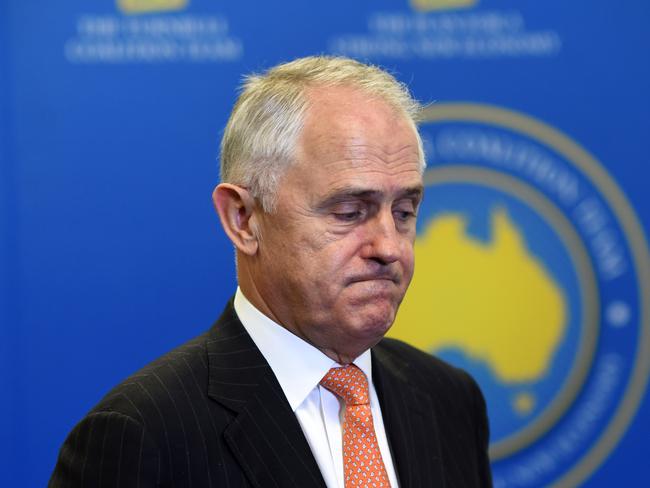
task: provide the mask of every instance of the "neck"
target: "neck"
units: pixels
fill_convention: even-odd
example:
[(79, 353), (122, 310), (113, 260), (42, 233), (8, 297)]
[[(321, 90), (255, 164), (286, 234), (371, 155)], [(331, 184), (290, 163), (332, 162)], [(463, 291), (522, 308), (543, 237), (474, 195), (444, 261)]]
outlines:
[(267, 303), (252, 277), (249, 271), (249, 268), (238, 261), (238, 283), (241, 291), (248, 301), (260, 312), (279, 325), (319, 350), (325, 355), (334, 361), (342, 365), (350, 364), (359, 356), (370, 347), (366, 347), (343, 351), (335, 348), (319, 344), (302, 331), (300, 327), (294, 326), (286, 320), (282, 320), (278, 313)]

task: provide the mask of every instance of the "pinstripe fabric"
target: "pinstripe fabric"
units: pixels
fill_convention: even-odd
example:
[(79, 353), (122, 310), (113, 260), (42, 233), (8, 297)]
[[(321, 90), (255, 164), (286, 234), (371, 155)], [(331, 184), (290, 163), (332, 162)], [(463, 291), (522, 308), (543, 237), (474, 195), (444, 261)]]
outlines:
[[(62, 447), (50, 483), (50, 487), (277, 487), (325, 487), (324, 482), (299, 425), (273, 373), (237, 318), (230, 302), (223, 315), (211, 330), (150, 364), (115, 388), (72, 430)], [(489, 473), (486, 456), (487, 431), (484, 404), (476, 386), (468, 376), (397, 341), (385, 340), (373, 350), (373, 372), (391, 448), (402, 487), (458, 487), (489, 486)], [(418, 459), (414, 452), (426, 453)]]
[(487, 454), (489, 435), (485, 402), (477, 385), (468, 374), (406, 344), (392, 339), (384, 339), (373, 351), (373, 379), (380, 401), (384, 421), (401, 487), (418, 488), (432, 487), (441, 488), (492, 487), (490, 467)]

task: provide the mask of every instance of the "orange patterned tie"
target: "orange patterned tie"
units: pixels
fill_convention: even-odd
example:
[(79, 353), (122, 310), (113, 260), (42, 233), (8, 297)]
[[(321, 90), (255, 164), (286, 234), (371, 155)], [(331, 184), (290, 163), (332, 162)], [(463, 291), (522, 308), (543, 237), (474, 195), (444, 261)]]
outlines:
[(341, 398), (345, 405), (343, 428), (343, 453), (345, 488), (360, 487), (377, 487), (390, 488), (390, 484), (381, 455), (375, 433), (369, 401), (368, 383), (365, 374), (356, 365), (350, 364), (344, 367), (330, 369), (322, 380), (320, 384)]

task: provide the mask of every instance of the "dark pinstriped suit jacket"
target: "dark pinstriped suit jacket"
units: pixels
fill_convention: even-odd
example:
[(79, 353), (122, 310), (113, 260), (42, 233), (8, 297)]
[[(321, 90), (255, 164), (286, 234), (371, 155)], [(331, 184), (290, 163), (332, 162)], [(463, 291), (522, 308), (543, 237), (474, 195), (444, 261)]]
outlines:
[[(298, 422), (271, 369), (243, 327), (230, 302), (215, 326), (206, 333), (157, 360), (116, 387), (73, 429), (61, 449), (49, 487), (258, 487), (326, 487)], [(484, 401), (475, 383), (467, 374), (399, 341), (384, 339), (372, 350), (373, 378), (379, 397), (390, 446), (401, 488), (422, 487), (451, 488), (492, 486), (487, 455), (488, 432)]]

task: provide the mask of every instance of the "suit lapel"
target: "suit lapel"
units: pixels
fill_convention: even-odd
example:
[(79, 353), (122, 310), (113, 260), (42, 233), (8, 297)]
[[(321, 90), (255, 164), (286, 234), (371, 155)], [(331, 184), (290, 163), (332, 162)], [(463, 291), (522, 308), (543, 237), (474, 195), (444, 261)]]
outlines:
[(433, 403), (431, 397), (418, 389), (413, 383), (409, 365), (386, 352), (380, 346), (373, 349), (373, 381), (380, 401), (382, 416), (399, 481), (401, 488), (429, 487), (444, 488), (445, 486), (438, 427)]
[(325, 487), (325, 483), (300, 426), (273, 372), (237, 317), (230, 302), (220, 319), (212, 330), (207, 344), (209, 367), (209, 380), (208, 393), (210, 397), (235, 413), (235, 417), (224, 432), (224, 437), (234, 456), (238, 460), (251, 483), (259, 488), (292, 486), (299, 487)]

